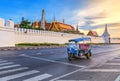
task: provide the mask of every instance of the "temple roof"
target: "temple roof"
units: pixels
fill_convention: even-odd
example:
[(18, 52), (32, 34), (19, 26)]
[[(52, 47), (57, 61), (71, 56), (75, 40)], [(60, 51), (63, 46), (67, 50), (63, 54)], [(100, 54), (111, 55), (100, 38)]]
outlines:
[(98, 36), (98, 35), (96, 31), (92, 31), (90, 30), (87, 35), (92, 36)]
[(55, 22), (56, 25), (57, 23), (59, 27), (63, 29), (75, 30), (74, 29), (71, 25), (70, 25), (58, 22)]
[(51, 24), (52, 23), (45, 23), (45, 29), (48, 30), (49, 30), (49, 28)]

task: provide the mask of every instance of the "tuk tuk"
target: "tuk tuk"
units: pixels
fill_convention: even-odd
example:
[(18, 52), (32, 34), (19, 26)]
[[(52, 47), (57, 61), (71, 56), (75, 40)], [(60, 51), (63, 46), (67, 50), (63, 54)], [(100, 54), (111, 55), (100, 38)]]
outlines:
[(91, 44), (91, 38), (87, 37), (83, 38), (78, 38), (69, 40), (68, 47), (67, 46), (68, 60), (70, 61), (74, 58), (79, 58), (83, 56), (84, 56), (88, 59), (90, 59), (91, 55), (92, 55), (91, 51), (91, 47), (90, 42)]

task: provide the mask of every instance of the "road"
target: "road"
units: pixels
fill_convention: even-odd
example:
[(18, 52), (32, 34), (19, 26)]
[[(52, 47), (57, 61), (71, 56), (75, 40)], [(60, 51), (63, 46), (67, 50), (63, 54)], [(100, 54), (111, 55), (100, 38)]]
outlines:
[(77, 59), (71, 60), (73, 61), (68, 61), (67, 57), (66, 48), (52, 48), (28, 50), (18, 50), (4, 51), (0, 51), (0, 81), (120, 81), (120, 45), (101, 45), (97, 46), (92, 46), (92, 55), (91, 59), (87, 60), (86, 58)]

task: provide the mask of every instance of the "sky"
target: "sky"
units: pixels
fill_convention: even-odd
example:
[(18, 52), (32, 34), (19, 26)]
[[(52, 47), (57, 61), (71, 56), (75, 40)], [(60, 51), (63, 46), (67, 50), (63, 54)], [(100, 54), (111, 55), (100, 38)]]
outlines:
[(52, 21), (54, 18), (55, 17), (57, 21), (62, 22), (63, 17), (65, 19), (65, 23), (70, 24), (76, 26), (78, 23), (79, 27), (79, 30), (84, 33), (87, 34), (89, 30), (97, 31), (97, 32), (100, 36), (104, 32), (105, 26), (105, 24), (108, 24), (108, 32), (110, 33), (111, 37), (119, 37), (120, 39), (120, 4), (119, 6), (120, 0), (0, 0), (0, 18), (4, 18), (5, 20), (12, 19), (15, 23), (19, 23), (21, 21), (21, 17), (24, 17), (32, 22), (38, 20), (42, 19), (41, 18), (42, 13), (41, 12), (43, 8), (45, 11), (46, 18), (47, 22), (52, 22)]

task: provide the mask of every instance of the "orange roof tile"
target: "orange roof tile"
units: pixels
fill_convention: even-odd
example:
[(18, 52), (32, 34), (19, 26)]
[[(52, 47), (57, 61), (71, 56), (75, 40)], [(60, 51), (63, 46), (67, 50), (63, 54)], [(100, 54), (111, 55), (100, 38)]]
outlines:
[(55, 23), (58, 24), (60, 28), (71, 30), (74, 30), (74, 28), (70, 25), (58, 22)]
[(92, 31), (90, 30), (87, 35), (95, 36), (99, 36), (98, 35), (96, 31)]

